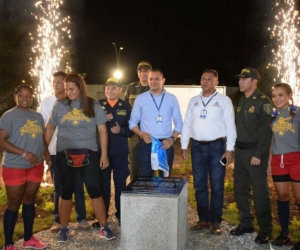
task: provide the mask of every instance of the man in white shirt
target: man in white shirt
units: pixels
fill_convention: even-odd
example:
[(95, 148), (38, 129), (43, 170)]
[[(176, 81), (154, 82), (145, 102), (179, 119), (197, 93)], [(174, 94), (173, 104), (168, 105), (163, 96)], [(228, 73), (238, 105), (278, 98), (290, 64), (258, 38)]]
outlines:
[[(188, 105), (182, 130), (181, 143), (182, 155), (184, 159), (188, 159), (188, 153), (187, 149), (191, 136), (191, 149), (192, 167), (196, 200), (199, 219), (196, 225), (191, 227), (192, 230), (201, 230), (206, 228), (210, 228), (213, 234), (220, 234), (221, 230), (220, 226), (221, 222), (223, 204), (224, 188), (224, 183), (226, 164), (222, 165), (220, 159), (226, 159), (227, 164), (231, 163), (233, 159), (233, 153), (236, 137), (236, 131), (233, 106), (231, 100), (226, 96), (217, 92), (216, 87), (218, 84), (218, 71), (211, 69), (206, 69), (201, 76), (201, 82), (202, 92), (191, 99)], [(208, 176), (209, 176), (211, 191), (211, 196), (209, 199), (208, 182)]]
[[(49, 230), (53, 233), (60, 231), (60, 223), (58, 207), (59, 205), (59, 200), (61, 189), (60, 181), (56, 163), (56, 150), (57, 130), (55, 130), (51, 141), (48, 148), (51, 156), (52, 165), (50, 171), (51, 176), (54, 187), (54, 213), (53, 224)], [(65, 98), (66, 94), (64, 88), (64, 79), (67, 74), (64, 72), (60, 71), (53, 74), (53, 82), (52, 82), (55, 95), (50, 96), (43, 99), (41, 103), (41, 113), (43, 117), (46, 124), (51, 112), (54, 103), (59, 99)], [(78, 170), (76, 174), (76, 179), (74, 183), (75, 207), (76, 212), (77, 216), (78, 227), (83, 229), (87, 229), (90, 227), (86, 220), (86, 213), (83, 181)]]

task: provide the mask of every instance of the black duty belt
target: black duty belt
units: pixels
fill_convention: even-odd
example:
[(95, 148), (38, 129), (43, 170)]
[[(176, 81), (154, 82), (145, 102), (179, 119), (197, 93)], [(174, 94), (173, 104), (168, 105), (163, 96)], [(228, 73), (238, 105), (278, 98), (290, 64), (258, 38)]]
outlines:
[(217, 142), (223, 140), (224, 142), (225, 137), (220, 137), (222, 138), (218, 138), (214, 140), (208, 141), (200, 141), (193, 139), (195, 141), (202, 145), (206, 145)]
[(240, 142), (236, 141), (236, 147), (243, 150), (248, 149), (256, 148), (257, 144), (257, 142)]

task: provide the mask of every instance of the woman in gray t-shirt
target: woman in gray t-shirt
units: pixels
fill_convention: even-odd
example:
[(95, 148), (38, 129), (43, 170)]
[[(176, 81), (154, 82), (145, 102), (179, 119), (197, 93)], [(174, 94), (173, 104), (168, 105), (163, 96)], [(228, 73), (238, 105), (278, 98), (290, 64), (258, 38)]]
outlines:
[[(60, 177), (61, 193), (59, 207), (59, 214), (61, 226), (61, 231), (58, 237), (58, 242), (63, 242), (67, 241), (68, 227), (72, 205), (72, 195), (74, 191), (74, 182), (76, 167), (77, 167), (86, 186), (87, 191), (91, 199), (92, 205), (95, 215), (101, 226), (100, 233), (100, 237), (110, 241), (116, 237), (107, 226), (106, 211), (100, 188), (100, 170), (108, 167), (109, 163), (107, 153), (107, 142), (108, 138), (106, 126), (107, 119), (101, 107), (98, 102), (87, 96), (85, 83), (79, 74), (68, 74), (64, 80), (65, 90), (67, 94), (67, 98), (59, 100), (54, 104), (46, 129), (45, 137), (48, 144), (56, 127), (58, 128), (57, 139), (57, 148), (56, 161)], [(97, 148), (97, 136), (99, 136), (101, 151), (100, 160)]]
[(11, 250), (16, 249), (13, 245), (13, 234), (18, 215), (18, 211), (22, 202), (22, 214), (24, 226), (24, 237), (23, 248), (29, 248), (33, 247), (40, 249), (44, 249), (47, 245), (34, 237), (32, 232), (35, 214), (35, 198), (38, 191), (43, 174), (44, 169), (43, 160), (43, 154), (48, 165), (50, 165), (50, 155), (43, 138), (44, 123), (42, 115), (34, 111), (29, 108), (32, 102), (33, 96), (33, 92), (30, 86), (26, 85), (20, 85), (15, 90), (14, 95), (17, 106), (4, 113), (0, 120), (0, 143), (1, 147), (4, 151), (2, 166), (2, 175), (6, 190), (7, 198), (7, 207), (3, 216), (3, 222), (5, 238), (5, 250)]
[[(293, 105), (292, 90), (289, 84), (285, 83), (280, 83), (273, 86), (272, 96), (272, 100), (276, 108), (272, 113), (273, 118), (271, 124), (273, 136), (270, 152), (268, 173), (272, 176), (278, 197), (278, 215), (281, 228), (281, 232), (277, 238), (272, 243), (279, 246), (289, 244), (290, 240), (289, 230), (288, 226), (290, 217), (290, 185), (292, 188), (297, 206), (300, 208), (300, 138), (299, 140), (300, 132), (300, 110), (298, 106)], [(300, 239), (293, 248), (294, 249), (300, 249)]]

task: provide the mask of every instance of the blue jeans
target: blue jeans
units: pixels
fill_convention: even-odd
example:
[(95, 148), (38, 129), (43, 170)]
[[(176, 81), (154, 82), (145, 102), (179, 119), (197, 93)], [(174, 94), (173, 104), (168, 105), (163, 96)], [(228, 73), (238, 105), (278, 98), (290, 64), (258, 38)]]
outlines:
[[(148, 144), (146, 144), (141, 138), (140, 140), (140, 148), (139, 152), (140, 166), (141, 176), (144, 176), (151, 177), (154, 175), (154, 171), (152, 170), (151, 163), (151, 149), (152, 143)], [(173, 145), (168, 149), (166, 151), (167, 155), (167, 159), (169, 167), (169, 177), (171, 176), (172, 172), (172, 168), (174, 156), (174, 149)], [(159, 175), (160, 177), (164, 177), (164, 172), (159, 170)]]
[[(224, 183), (225, 174), (226, 168), (220, 164), (220, 160), (225, 151), (225, 141), (221, 140), (208, 144), (203, 145), (197, 141), (192, 139), (191, 148), (192, 167), (194, 182), (194, 187), (196, 191), (195, 195), (196, 197), (199, 220), (203, 222), (209, 222), (213, 224), (221, 223), (222, 211), (223, 205)], [(208, 181), (208, 175), (210, 180), (211, 196), (209, 200)]]
[(116, 217), (120, 219), (121, 216), (120, 201), (121, 192), (125, 189), (126, 185), (126, 180), (130, 173), (128, 165), (128, 153), (121, 152), (119, 153), (109, 153), (109, 166), (105, 169), (101, 171), (101, 183), (100, 181), (101, 186), (106, 209), (108, 214), (109, 209), (111, 194), (111, 173), (113, 170), (113, 178), (115, 190), (115, 197)]
[[(83, 185), (83, 181), (79, 171), (77, 171), (74, 184), (75, 206), (76, 216), (77, 222), (79, 222), (83, 220), (86, 220), (86, 212), (85, 201)], [(54, 187), (54, 218), (53, 220), (58, 223), (60, 223), (58, 205), (59, 207), (59, 200), (61, 189), (58, 170), (57, 168), (56, 159), (56, 155), (51, 155), (52, 167), (51, 165), (50, 172), (51, 176)]]

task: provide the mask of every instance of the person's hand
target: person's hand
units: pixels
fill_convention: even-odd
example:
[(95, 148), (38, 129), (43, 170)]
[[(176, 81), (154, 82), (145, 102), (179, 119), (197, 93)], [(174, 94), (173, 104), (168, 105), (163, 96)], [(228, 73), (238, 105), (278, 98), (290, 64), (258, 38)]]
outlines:
[(227, 151), (222, 155), (221, 159), (226, 158), (226, 163), (227, 161), (226, 165), (230, 164), (231, 162), (232, 164), (233, 158), (233, 153), (229, 151)]
[(109, 122), (110, 121), (113, 119), (113, 115), (110, 113), (108, 114), (106, 114), (106, 116)]
[(253, 156), (251, 159), (250, 164), (251, 165), (253, 166), (260, 165), (261, 161), (261, 160)]
[(52, 164), (51, 158), (49, 153), (45, 155), (44, 156), (44, 160), (48, 166), (49, 170), (51, 168)]
[(101, 155), (99, 163), (99, 165), (101, 169), (102, 170), (106, 169), (109, 165), (109, 161), (107, 155)]
[(187, 160), (188, 158), (188, 150), (186, 149), (181, 149), (181, 154), (183, 158), (183, 159)]
[(143, 139), (143, 141), (147, 144), (148, 144), (152, 143), (151, 134), (150, 134), (146, 132), (141, 132), (140, 135), (141, 139)]
[(38, 165), (40, 163), (40, 159), (34, 154), (30, 152), (27, 151), (25, 154), (24, 159), (28, 161), (30, 164), (34, 166), (34, 165)]
[(162, 148), (168, 149), (174, 144), (174, 140), (172, 138), (169, 138), (164, 140), (162, 142), (162, 145), (163, 143)]
[(118, 123), (116, 121), (116, 126), (114, 126), (111, 128), (111, 132), (115, 134), (119, 134), (121, 129)]

